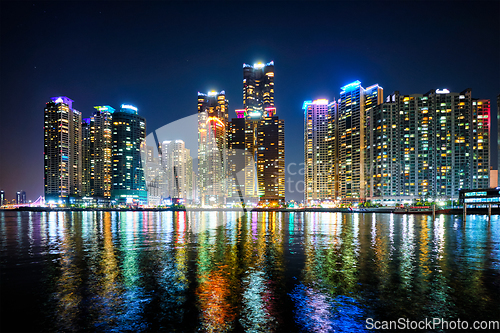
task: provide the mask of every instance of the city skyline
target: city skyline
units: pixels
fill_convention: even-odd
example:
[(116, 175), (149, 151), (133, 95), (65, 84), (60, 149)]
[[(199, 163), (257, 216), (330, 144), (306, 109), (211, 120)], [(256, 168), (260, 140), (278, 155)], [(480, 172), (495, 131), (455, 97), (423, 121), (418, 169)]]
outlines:
[[(76, 108), (87, 118), (95, 105), (135, 104), (150, 124), (162, 125), (197, 112), (192, 97), (199, 90), (226, 90), (229, 102), (229, 118), (235, 117), (234, 110), (242, 108), (240, 67), (242, 63), (275, 60), (278, 86), (275, 99), (279, 115), (287, 124), (286, 139), (286, 162), (300, 164), (303, 160), (303, 136), (293, 135), (303, 128), (303, 100), (323, 98), (334, 100), (339, 98), (338, 87), (358, 79), (362, 82), (381, 84), (387, 95), (398, 89), (403, 95), (435, 89), (447, 89), (458, 92), (471, 87), (476, 97), (491, 100), (492, 130), (490, 144), (496, 148), (496, 96), (500, 91), (498, 80), (500, 51), (494, 18), (499, 8), (499, 3), (426, 3), (421, 5), (434, 9), (423, 14), (411, 3), (393, 5), (393, 14), (383, 13), (390, 4), (290, 4), (288, 14), (277, 14), (282, 6), (278, 3), (265, 4), (265, 17), (273, 18), (267, 27), (257, 27), (256, 36), (245, 38), (229, 26), (236, 26), (236, 18), (228, 20), (227, 25), (217, 24), (203, 32), (225, 37), (224, 45), (231, 52), (221, 53), (209, 45), (205, 56), (198, 56), (193, 48), (198, 40), (199, 25), (195, 24), (181, 31), (174, 27), (184, 16), (199, 17), (207, 10), (220, 15), (242, 12), (244, 6), (233, 4), (209, 7), (182, 4), (152, 4), (147, 8), (134, 4), (2, 3), (2, 55), (1, 72), (5, 80), (2, 84), (1, 164), (0, 185), (9, 200), (21, 189), (25, 190), (29, 200), (35, 200), (43, 191), (42, 175), (43, 155), (40, 140), (43, 136), (40, 107), (51, 96), (67, 96), (75, 100)], [(323, 20), (330, 13), (352, 10), (361, 10), (358, 26), (349, 25), (349, 20), (340, 17), (335, 26)], [(451, 41), (444, 48), (439, 40), (447, 36), (461, 38), (468, 35), (475, 43), (486, 46), (487, 51), (472, 50)], [(55, 42), (65, 46), (70, 51), (63, 55), (47, 52)], [(180, 12), (179, 18), (173, 18), (171, 23), (162, 23), (160, 13)], [(371, 39), (365, 34), (371, 29), (385, 37), (386, 43)], [(432, 24), (419, 27), (407, 23), (412, 17)], [(490, 146), (492, 166), (496, 166), (496, 150)], [(303, 193), (287, 193), (287, 199), (300, 199)], [(69, 20), (78, 24), (66, 24), (68, 31), (61, 31), (58, 27)], [(129, 26), (115, 24), (133, 17), (133, 23)], [(301, 181), (301, 175), (286, 175), (295, 182)], [(98, 27), (105, 31), (103, 38), (96, 36)], [(424, 46), (437, 52), (420, 53)], [(157, 27), (165, 27), (169, 33), (157, 32)], [(383, 22), (389, 15), (393, 19), (391, 25)], [(165, 40), (168, 47), (157, 44), (157, 40)], [(375, 15), (379, 20), (362, 20)], [(89, 31), (80, 30), (78, 26), (90, 27)], [(350, 35), (346, 37), (344, 29), (351, 29)], [(149, 125), (148, 133), (156, 129)]]

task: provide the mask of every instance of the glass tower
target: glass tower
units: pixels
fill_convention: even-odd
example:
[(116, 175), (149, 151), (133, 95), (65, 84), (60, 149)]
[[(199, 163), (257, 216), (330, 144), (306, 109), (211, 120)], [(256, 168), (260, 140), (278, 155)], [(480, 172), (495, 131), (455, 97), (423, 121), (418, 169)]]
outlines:
[(363, 88), (360, 81), (355, 81), (341, 88), (340, 98), (338, 102), (337, 125), (338, 134), (337, 139), (338, 144), (337, 157), (339, 165), (338, 172), (338, 177), (339, 185), (338, 194), (343, 201), (364, 201), (367, 195), (366, 191), (369, 184), (367, 175), (371, 172), (365, 160), (371, 157), (366, 155), (367, 151), (366, 148), (373, 140), (371, 133), (373, 126), (373, 111), (376, 106), (382, 102), (383, 94), (383, 89), (377, 85), (373, 85), (366, 89)]
[(67, 97), (61, 96), (51, 98), (51, 101), (47, 103), (44, 112), (44, 187), (45, 199), (47, 202), (62, 203), (68, 203), (70, 197), (76, 197), (81, 195), (81, 183), (82, 179), (81, 164), (81, 153), (82, 145), (81, 128), (82, 118), (80, 112), (72, 108), (73, 101)]
[(221, 206), (226, 203), (228, 178), (227, 145), (227, 134), (226, 130), (228, 122), (228, 103), (224, 91), (218, 92), (213, 91), (207, 94), (198, 93), (198, 186), (201, 205)]
[(284, 181), (284, 160), (285, 156), (284, 147), (284, 121), (276, 116), (276, 110), (274, 102), (274, 61), (265, 64), (243, 65), (243, 100), (244, 110), (239, 110), (238, 117), (244, 117), (245, 121), (244, 133), (245, 137), (245, 160), (244, 189), (245, 197), (251, 200), (260, 200), (261, 204), (276, 203), (285, 200)]
[(138, 109), (131, 105), (122, 105), (120, 111), (113, 113), (112, 130), (112, 149), (111, 156), (113, 172), (111, 192), (111, 197), (116, 203), (137, 204), (147, 204), (147, 194), (144, 170), (145, 161), (141, 161), (142, 150), (145, 157), (146, 119), (138, 115)]
[(329, 106), (329, 101), (325, 99), (319, 99), (314, 101), (305, 101), (303, 105), (303, 109), (305, 113), (304, 145), (305, 161), (305, 194), (304, 198), (306, 203), (310, 204), (314, 201), (319, 201), (335, 199), (332, 192), (333, 184), (331, 176), (334, 166), (331, 162), (330, 151), (329, 147), (330, 143), (328, 130), (329, 130), (330, 111), (334, 109)]

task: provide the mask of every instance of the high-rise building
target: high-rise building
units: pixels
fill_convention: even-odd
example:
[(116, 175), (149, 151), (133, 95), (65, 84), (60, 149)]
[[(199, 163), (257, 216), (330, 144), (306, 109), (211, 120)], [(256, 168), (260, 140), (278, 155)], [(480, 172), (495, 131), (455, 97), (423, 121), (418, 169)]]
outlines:
[(228, 103), (224, 91), (218, 92), (213, 91), (207, 94), (198, 93), (198, 186), (201, 205), (221, 205), (226, 203), (225, 198), (227, 197), (228, 181), (227, 141), (227, 134), (226, 130), (228, 122)]
[(111, 195), (112, 173), (112, 163), (111, 159), (112, 149), (112, 118), (115, 109), (110, 106), (94, 106), (96, 110), (90, 120), (90, 171), (91, 175), (90, 180), (90, 195), (95, 198), (104, 199), (108, 199)]
[(490, 139), (490, 129), (491, 113), (490, 100), (482, 99), (472, 99), (472, 119), (471, 128), (472, 132), (471, 143), (472, 149), (471, 153), (470, 168), (471, 183), (470, 188), (489, 188), (490, 160), (490, 151), (489, 147)]
[(91, 119), (89, 118), (84, 118), (82, 121), (82, 196), (87, 197), (91, 196), (91, 142), (91, 131), (90, 127)]
[(319, 201), (335, 199), (333, 191), (333, 184), (331, 175), (334, 170), (334, 166), (330, 154), (331, 144), (329, 138), (329, 125), (331, 117), (330, 112), (335, 109), (330, 106), (328, 99), (319, 99), (314, 101), (305, 101), (303, 105), (303, 109), (305, 113), (304, 145), (305, 163), (305, 193), (304, 198), (306, 203), (309, 204), (313, 201)]
[[(401, 137), (399, 121), (400, 115), (398, 104), (394, 101), (399, 95), (397, 92), (393, 95), (388, 97), (386, 103), (380, 104), (375, 108), (371, 110), (370, 115), (367, 136), (366, 155), (366, 164), (369, 170), (366, 174), (367, 180), (367, 198), (380, 197), (400, 196), (400, 192), (401, 158), (400, 150), (401, 142), (409, 137)], [(422, 126), (426, 129), (428, 119), (423, 119)], [(422, 135), (427, 136), (426, 132)]]
[(246, 111), (255, 119), (259, 113), (261, 117), (267, 108), (274, 108), (274, 62), (272, 61), (266, 64), (259, 63), (252, 66), (253, 65), (243, 64), (243, 104)]
[(457, 93), (452, 93), (445, 89), (436, 89), (424, 94), (400, 95), (398, 91), (388, 97), (387, 101), (373, 110), (371, 134), (373, 138), (367, 146), (367, 153), (370, 172), (369, 176), (371, 183), (369, 197), (378, 200), (397, 201), (419, 199), (450, 198), (455, 200), (458, 196), (458, 190), (468, 188), (487, 188), (489, 180), (489, 153), (488, 149), (489, 139), (490, 105), (488, 100), (472, 100), (470, 89)]
[(166, 176), (168, 196), (173, 199), (182, 199), (184, 203), (190, 203), (194, 200), (193, 193), (193, 173), (192, 160), (189, 149), (185, 148), (185, 144), (183, 140), (176, 140), (174, 141), (163, 141), (161, 145), (162, 153), (162, 163)]
[(341, 88), (340, 98), (338, 102), (337, 124), (338, 138), (338, 148), (337, 155), (339, 166), (338, 172), (339, 190), (338, 194), (343, 201), (362, 201), (366, 198), (367, 180), (366, 176), (369, 172), (365, 163), (366, 155), (366, 145), (372, 141), (371, 136), (366, 133), (371, 128), (372, 121), (371, 120), (373, 108), (382, 102), (383, 96), (383, 89), (377, 85), (373, 85), (366, 89), (363, 88), (360, 81), (355, 81)]
[(259, 63), (252, 66), (243, 64), (243, 100), (244, 110), (239, 110), (238, 118), (243, 115), (245, 119), (245, 182), (244, 187), (245, 197), (259, 199), (262, 203), (284, 201), (284, 121), (277, 117), (274, 101), (274, 61), (266, 64)]
[[(497, 168), (500, 172), (500, 94), (498, 94), (497, 97), (497, 141), (498, 149), (497, 154), (498, 152), (497, 161)], [(500, 177), (497, 178), (499, 179), (498, 186), (500, 186)]]
[(16, 192), (16, 204), (26, 204), (27, 202), (26, 196), (26, 192), (24, 191), (20, 191)]
[(0, 206), (3, 206), (5, 203), (5, 194), (4, 190), (0, 190)]
[(244, 110), (236, 110), (237, 118), (233, 118), (228, 124), (228, 152), (229, 174), (230, 184), (229, 182), (228, 197), (232, 198), (231, 202), (240, 202), (245, 194), (245, 125)]
[(157, 205), (161, 204), (161, 199), (166, 196), (166, 190), (165, 173), (161, 164), (161, 154), (160, 150), (158, 156), (155, 155), (156, 147), (148, 146), (146, 148), (146, 170), (145, 174), (146, 184), (148, 196), (148, 205)]
[(284, 156), (285, 152), (284, 141), (284, 120), (274, 116), (264, 117), (264, 118), (258, 122), (256, 139), (258, 148), (257, 153), (257, 169), (258, 195), (261, 203), (268, 202), (272, 202), (276, 203), (285, 201), (285, 160)]
[(112, 149), (111, 156), (113, 172), (111, 195), (112, 199), (118, 203), (139, 204), (147, 204), (147, 193), (144, 170), (145, 161), (141, 160), (141, 150), (143, 150), (145, 156), (146, 122), (145, 118), (138, 115), (138, 110), (135, 106), (129, 105), (122, 105), (120, 111), (113, 113), (112, 130)]
[(82, 118), (80, 112), (72, 108), (73, 101), (67, 97), (51, 97), (51, 101), (47, 103), (44, 112), (44, 186), (45, 198), (47, 202), (68, 202), (69, 197), (80, 196), (82, 175), (81, 168), (81, 147), (82, 142), (81, 129)]

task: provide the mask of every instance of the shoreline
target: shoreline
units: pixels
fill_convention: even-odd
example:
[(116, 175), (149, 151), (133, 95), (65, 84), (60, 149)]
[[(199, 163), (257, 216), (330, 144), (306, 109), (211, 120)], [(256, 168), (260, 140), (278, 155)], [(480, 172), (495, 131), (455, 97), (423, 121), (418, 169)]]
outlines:
[[(32, 207), (31, 207), (21, 207), (13, 209), (0, 209), (0, 211), (6, 211), (18, 212), (22, 211), (39, 212), (85, 212), (89, 211), (106, 212), (174, 212), (178, 211), (213, 212), (242, 212), (243, 208), (154, 208), (67, 208)], [(395, 208), (379, 207), (381, 208), (357, 208), (353, 209), (345, 208), (312, 208), (278, 208), (274, 209), (258, 208), (253, 208), (245, 210), (247, 212), (318, 212), (341, 213), (385, 213), (390, 214), (394, 213)], [(463, 215), (463, 208), (453, 208), (451, 209), (437, 209), (434, 214), (459, 215)], [(467, 208), (467, 215), (488, 215), (488, 208)], [(500, 215), (500, 208), (491, 208), (491, 215)], [(431, 215), (433, 213), (409, 212), (404, 214), (421, 215)]]

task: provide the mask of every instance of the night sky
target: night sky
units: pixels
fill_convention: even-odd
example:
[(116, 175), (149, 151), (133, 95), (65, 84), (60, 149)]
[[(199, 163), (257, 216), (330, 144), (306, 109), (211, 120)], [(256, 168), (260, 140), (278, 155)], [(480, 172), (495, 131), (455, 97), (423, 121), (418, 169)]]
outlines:
[[(398, 89), (402, 94), (424, 93), (437, 88), (458, 92), (471, 87), (473, 97), (490, 99), (492, 103), (492, 166), (497, 167), (496, 97), (500, 92), (500, 2), (406, 2), (219, 2), (21, 2), (1, 1), (0, 6), (0, 88), (1, 100), (0, 145), (0, 186), (10, 201), (17, 190), (26, 190), (28, 199), (34, 200), (43, 193), (43, 110), (50, 97), (67, 96), (74, 100), (73, 107), (89, 118), (95, 105), (110, 105), (117, 108), (123, 103), (136, 105), (147, 120), (148, 134), (168, 123), (197, 113), (197, 91), (226, 90), (232, 117), (235, 109), (242, 108), (242, 64), (275, 61), (275, 101), (278, 116), (285, 119), (286, 164), (303, 162), (303, 101), (318, 98), (338, 98), (341, 86), (359, 79), (364, 87), (377, 83), (383, 87), (385, 96)], [(287, 191), (287, 199), (302, 200), (302, 193)], [(296, 184), (302, 176), (288, 176)]]

